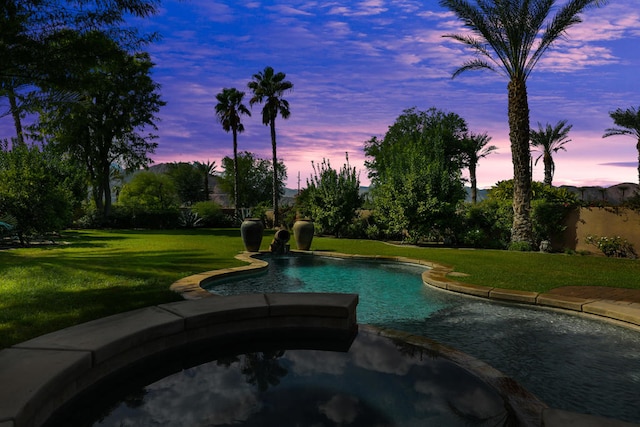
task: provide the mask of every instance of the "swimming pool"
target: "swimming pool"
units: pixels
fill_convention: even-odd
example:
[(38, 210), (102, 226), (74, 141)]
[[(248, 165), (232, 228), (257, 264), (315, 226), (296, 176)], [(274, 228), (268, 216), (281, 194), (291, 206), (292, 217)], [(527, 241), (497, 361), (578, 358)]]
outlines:
[(270, 266), (266, 273), (241, 279), (214, 283), (209, 286), (210, 291), (224, 295), (255, 292), (347, 292), (361, 294), (357, 321), (419, 334), (451, 346), (480, 359), (512, 377), (550, 406), (577, 412), (604, 416), (640, 423), (640, 333), (612, 324), (566, 313), (519, 305), (511, 305), (454, 294), (424, 286), (420, 276), (425, 267), (380, 262), (359, 261), (322, 257), (290, 256), (270, 259)]

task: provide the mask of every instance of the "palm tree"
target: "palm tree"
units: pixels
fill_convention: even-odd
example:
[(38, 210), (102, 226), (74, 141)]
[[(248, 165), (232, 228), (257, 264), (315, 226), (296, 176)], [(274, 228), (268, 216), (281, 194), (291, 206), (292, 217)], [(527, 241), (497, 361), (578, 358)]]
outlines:
[(440, 0), (440, 5), (452, 11), (473, 32), (462, 34), (448, 34), (444, 36), (462, 43), (475, 51), (476, 57), (466, 62), (452, 74), (454, 78), (464, 71), (486, 69), (499, 72), (508, 78), (508, 115), (514, 178), (512, 242), (532, 242), (531, 197), (530, 133), (527, 79), (543, 55), (555, 41), (563, 37), (568, 29), (581, 21), (580, 15), (587, 7), (603, 5), (607, 0), (570, 0), (561, 6), (553, 18), (547, 18), (556, 5), (557, 0), (474, 0)]
[(275, 73), (273, 67), (267, 66), (264, 71), (253, 75), (253, 80), (248, 83), (248, 87), (253, 91), (253, 96), (250, 101), (250, 105), (264, 102), (264, 106), (262, 110), (262, 124), (270, 126), (270, 130), (272, 146), (273, 184), (273, 195), (274, 227), (279, 226), (278, 201), (279, 196), (278, 187), (278, 176), (276, 142), (275, 120), (279, 113), (283, 119), (287, 119), (290, 115), (289, 102), (281, 97), (294, 86), (290, 81), (285, 80), (286, 74), (281, 72)]
[(222, 125), (223, 129), (227, 132), (231, 131), (233, 135), (234, 176), (234, 208), (236, 217), (238, 217), (238, 202), (239, 198), (238, 191), (238, 169), (237, 142), (237, 135), (245, 130), (240, 117), (243, 114), (251, 116), (251, 114), (247, 107), (242, 103), (245, 93), (237, 90), (236, 88), (225, 88), (215, 96), (218, 102), (215, 107), (216, 116)]
[(627, 135), (637, 139), (636, 147), (638, 152), (638, 170), (639, 184), (640, 182), (640, 108), (630, 107), (629, 109), (623, 110), (619, 108), (614, 111), (609, 113), (610, 116), (613, 120), (615, 125), (620, 127), (606, 129), (603, 138), (618, 135)]
[(567, 125), (567, 120), (561, 120), (553, 128), (548, 122), (545, 129), (538, 121), (538, 131), (532, 130), (530, 131), (531, 146), (536, 148), (541, 149), (541, 154), (536, 158), (535, 165), (542, 157), (544, 166), (544, 184), (548, 186), (552, 186), (552, 181), (555, 170), (555, 164), (553, 158), (553, 154), (561, 150), (566, 151), (565, 144), (572, 140), (567, 137), (573, 125)]
[(197, 161), (193, 163), (193, 166), (202, 174), (203, 178), (204, 200), (208, 201), (210, 197), (209, 180), (209, 175), (213, 176), (217, 170), (217, 166), (215, 161), (211, 161), (207, 160), (206, 162), (199, 162)]
[(471, 191), (472, 203), (477, 204), (477, 186), (476, 171), (479, 160), (486, 157), (497, 150), (497, 147), (493, 145), (487, 147), (487, 145), (492, 139), (487, 133), (479, 134), (472, 133), (463, 140), (462, 154), (470, 175)]

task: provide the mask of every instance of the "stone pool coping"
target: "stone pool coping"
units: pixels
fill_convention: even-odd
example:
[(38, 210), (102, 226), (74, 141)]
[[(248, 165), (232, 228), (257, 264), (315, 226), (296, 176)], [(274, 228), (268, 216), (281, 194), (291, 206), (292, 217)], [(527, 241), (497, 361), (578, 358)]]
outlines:
[(350, 343), (357, 333), (356, 310), (359, 295), (351, 294), (254, 294), (174, 302), (118, 314), (59, 330), (15, 345), (0, 351), (0, 427), (37, 427), (42, 425), (58, 410), (74, 398), (114, 373), (159, 354), (205, 342), (211, 343), (250, 342), (271, 338), (279, 342), (284, 340)]
[[(548, 293), (514, 290), (463, 283), (454, 279), (451, 275), (454, 271), (452, 267), (430, 261), (402, 257), (371, 255), (347, 254), (335, 252), (302, 251), (292, 250), (291, 253), (300, 254), (326, 256), (330, 257), (405, 263), (422, 265), (430, 268), (421, 274), (423, 282), (427, 285), (450, 291), (499, 301), (533, 305), (596, 316), (606, 320), (621, 322), (622, 325), (634, 328), (640, 327), (640, 303), (604, 299), (572, 297)], [(257, 273), (264, 270), (268, 267), (268, 262), (254, 257), (270, 253), (268, 252), (245, 252), (240, 254), (235, 258), (250, 264), (244, 266), (210, 271), (183, 278), (174, 283), (170, 288), (174, 291), (179, 293), (186, 299), (195, 299), (216, 296), (202, 288), (211, 282), (235, 275)]]

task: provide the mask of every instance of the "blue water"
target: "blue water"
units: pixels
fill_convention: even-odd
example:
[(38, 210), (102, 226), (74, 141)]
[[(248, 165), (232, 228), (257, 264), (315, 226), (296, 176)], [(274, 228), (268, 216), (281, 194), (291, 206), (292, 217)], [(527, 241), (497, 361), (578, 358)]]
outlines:
[(283, 257), (271, 259), (268, 271), (264, 274), (211, 285), (210, 291), (224, 295), (262, 292), (346, 292), (359, 294), (358, 321), (419, 334), (456, 348), (482, 360), (514, 378), (551, 407), (640, 423), (640, 332), (601, 321), (570, 314), (519, 305), (504, 304), (450, 293), (424, 286), (421, 280), (422, 267), (417, 266), (315, 257)]
[[(393, 263), (373, 264), (369, 262), (355, 262), (338, 258), (316, 257), (288, 257), (269, 259), (270, 267), (266, 274), (254, 276), (240, 280), (227, 281), (209, 286), (210, 291), (223, 295), (259, 292), (341, 292), (356, 293), (367, 297), (361, 298), (357, 310), (358, 318), (361, 323), (382, 324), (389, 322), (400, 322), (426, 318), (448, 306), (446, 293), (432, 294), (421, 282), (421, 273), (426, 269), (422, 266)], [(372, 276), (372, 265), (376, 265), (376, 274)], [(407, 280), (397, 280), (403, 277)]]
[(360, 332), (347, 352), (339, 352), (307, 349), (270, 351), (229, 356), (178, 371), (140, 389), (133, 389), (121, 400), (96, 417), (103, 405), (95, 405), (101, 397), (89, 396), (55, 424), (74, 427), (84, 425), (97, 427), (184, 426), (222, 427), (229, 426), (256, 427), (272, 426), (283, 427), (313, 426), (324, 427), (421, 427), (425, 426), (462, 427), (478, 424), (478, 420), (486, 421), (480, 425), (511, 426), (516, 420), (511, 409), (497, 392), (465, 369), (439, 356), (436, 352), (396, 342), (373, 333)]

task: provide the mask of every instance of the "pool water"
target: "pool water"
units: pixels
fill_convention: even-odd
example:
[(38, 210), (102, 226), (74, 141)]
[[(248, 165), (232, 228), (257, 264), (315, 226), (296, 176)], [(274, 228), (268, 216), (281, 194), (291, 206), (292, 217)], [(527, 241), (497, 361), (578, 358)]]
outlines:
[[(359, 300), (357, 312), (360, 323), (381, 324), (392, 322), (400, 322), (426, 318), (449, 305), (447, 295), (443, 293), (434, 294), (421, 284), (421, 274), (426, 268), (422, 266), (394, 263), (355, 262), (351, 260), (337, 258), (300, 256), (271, 258), (269, 260), (270, 266), (265, 274), (253, 275), (243, 279), (228, 279), (221, 283), (215, 282), (207, 287), (209, 291), (222, 295), (228, 295), (248, 293), (297, 292), (347, 292), (368, 296)], [(414, 286), (406, 285), (400, 278), (410, 279)], [(372, 275), (372, 266), (376, 266), (375, 275)]]
[[(271, 350), (229, 356), (181, 370), (141, 388), (132, 390), (126, 399), (108, 409), (96, 420), (95, 414), (101, 412), (90, 401), (80, 406), (80, 413), (73, 411), (62, 422), (67, 426), (123, 427), (134, 426), (255, 426), (378, 427), (467, 426), (480, 421), (481, 425), (512, 426), (517, 419), (509, 406), (496, 391), (468, 371), (429, 349), (398, 342), (370, 332), (360, 331), (347, 352), (312, 350)], [(88, 413), (90, 421), (81, 423), (82, 412)]]
[(640, 423), (640, 335), (638, 331), (585, 317), (521, 305), (504, 304), (450, 293), (422, 285), (420, 266), (315, 257), (292, 257), (270, 258), (270, 267), (265, 274), (213, 284), (208, 289), (223, 295), (262, 292), (344, 292), (360, 294), (357, 322), (401, 330), (425, 336), (448, 345), (483, 360), (517, 381), (551, 407)]

